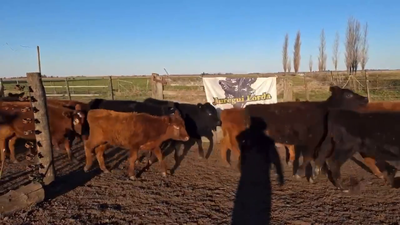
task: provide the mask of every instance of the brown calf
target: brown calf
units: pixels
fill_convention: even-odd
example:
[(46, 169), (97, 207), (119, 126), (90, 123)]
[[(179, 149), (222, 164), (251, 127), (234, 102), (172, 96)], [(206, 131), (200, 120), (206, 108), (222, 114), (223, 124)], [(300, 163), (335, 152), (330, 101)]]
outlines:
[[(30, 102), (0, 102), (0, 117), (8, 117), (0, 126), (0, 149), (5, 151), (8, 141), (8, 145), (10, 150), (10, 160), (15, 163), (16, 162), (14, 145), (17, 138), (20, 138), (30, 140), (35, 140), (35, 136), (34, 132), (35, 128), (35, 124)], [(71, 160), (71, 154), (70, 149), (76, 132), (80, 133), (81, 125), (83, 122), (81, 113), (70, 109), (50, 105), (49, 103), (48, 108), (50, 130), (52, 138), (52, 143), (57, 149), (61, 143), (65, 143), (65, 148), (69, 159)], [(6, 159), (2, 154), (2, 160)]]
[(96, 109), (88, 111), (87, 119), (90, 129), (90, 134), (85, 142), (85, 146), (86, 164), (84, 168), (85, 173), (89, 170), (93, 162), (92, 153), (95, 149), (96, 156), (100, 169), (105, 173), (110, 173), (105, 165), (103, 156), (104, 152), (108, 146), (116, 146), (129, 149), (130, 152), (128, 174), (130, 179), (135, 179), (135, 162), (137, 159), (139, 150), (148, 150), (153, 152), (157, 157), (161, 167), (163, 176), (166, 176), (167, 170), (160, 147), (161, 143), (169, 139), (184, 141), (189, 139), (184, 122), (177, 110), (171, 116), (154, 116), (144, 113), (139, 113), (119, 112), (102, 109)]

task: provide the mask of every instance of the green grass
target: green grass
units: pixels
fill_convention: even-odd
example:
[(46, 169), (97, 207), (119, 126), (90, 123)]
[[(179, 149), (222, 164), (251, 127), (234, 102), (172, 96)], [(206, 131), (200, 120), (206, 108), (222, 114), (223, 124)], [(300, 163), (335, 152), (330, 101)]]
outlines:
[[(330, 95), (329, 86), (333, 84), (355, 90), (358, 93), (367, 97), (365, 77), (362, 75), (355, 76), (358, 81), (354, 87), (351, 81), (345, 86), (348, 77), (344, 74), (328, 73), (305, 73), (307, 83), (309, 92), (309, 101), (325, 100)], [(375, 72), (368, 72), (370, 91), (370, 97), (372, 101), (393, 101), (400, 100), (400, 71), (379, 71)], [(151, 96), (152, 86), (148, 75), (147, 77), (113, 77), (112, 81), (114, 96), (115, 99), (123, 99), (142, 100)], [(110, 84), (109, 77), (99, 77), (95, 78), (91, 77), (70, 77), (68, 80), (71, 94), (97, 94), (98, 96), (85, 97), (77, 96), (71, 96), (75, 100), (88, 101), (94, 98), (102, 98), (111, 99)], [(201, 76), (168, 76), (168, 82), (178, 84), (178, 86), (164, 85), (164, 91), (178, 91), (179, 96), (163, 96), (167, 99), (192, 102), (205, 102), (205, 96), (197, 96), (196, 93), (203, 91)], [(304, 76), (299, 76), (288, 75), (284, 76), (278, 76), (277, 81), (279, 94), (279, 85), (283, 79), (287, 79), (292, 83), (293, 93), (293, 101), (297, 98), (301, 100), (306, 100), (305, 81)], [(67, 92), (65, 86), (65, 78), (53, 78), (49, 79), (43, 78), (44, 86), (64, 86), (61, 88), (55, 88), (49, 87), (45, 88), (48, 94), (65, 94), (65, 97), (58, 97), (56, 98), (67, 99)], [(17, 83), (15, 80), (5, 79), (3, 81), (6, 92), (19, 93), (14, 87)], [(275, 74), (252, 74), (251, 76), (270, 76)], [(19, 80), (18, 84), (27, 86), (26, 81)], [(278, 96), (278, 101), (282, 101), (283, 97), (282, 92)], [(72, 87), (74, 86), (105, 86), (103, 87)], [(226, 76), (250, 76), (244, 75), (235, 74)], [(184, 86), (188, 83), (196, 86)], [(338, 79), (342, 76), (342, 80)]]

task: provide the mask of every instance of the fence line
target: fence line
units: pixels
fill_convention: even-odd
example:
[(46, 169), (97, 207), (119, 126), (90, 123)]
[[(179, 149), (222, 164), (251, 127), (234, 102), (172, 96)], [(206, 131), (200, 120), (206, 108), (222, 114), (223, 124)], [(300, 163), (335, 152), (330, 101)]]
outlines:
[[(343, 72), (312, 72), (293, 74), (289, 73), (285, 75), (283, 73), (267, 74), (224, 74), (202, 75), (173, 75), (167, 76), (155, 74), (157, 78), (163, 81), (162, 90), (158, 96), (167, 99), (194, 103), (206, 101), (202, 77), (226, 76), (237, 77), (266, 77), (277, 76), (277, 85), (278, 101), (292, 101), (296, 99), (313, 101), (326, 99), (329, 93), (328, 88), (331, 85), (337, 85), (341, 87), (349, 88), (364, 95), (368, 96), (371, 101), (386, 100), (396, 100), (400, 99), (400, 79), (395, 76), (400, 75), (400, 71), (374, 71), (360, 72), (356, 75), (350, 76)], [(155, 77), (151, 75), (149, 76), (111, 76), (52, 78), (43, 78), (44, 85), (49, 97), (76, 98), (84, 98), (99, 97), (111, 99), (142, 99), (153, 95), (153, 89), (154, 85), (150, 84)], [(13, 92), (13, 88), (9, 88), (10, 84), (23, 84), (27, 79), (17, 78), (19, 79), (3, 79), (1, 83), (5, 86), (6, 92)]]

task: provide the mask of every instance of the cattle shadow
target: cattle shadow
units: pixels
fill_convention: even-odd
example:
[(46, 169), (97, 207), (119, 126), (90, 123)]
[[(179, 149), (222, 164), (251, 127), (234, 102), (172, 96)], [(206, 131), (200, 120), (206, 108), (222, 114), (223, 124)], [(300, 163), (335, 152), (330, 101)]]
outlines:
[[(170, 169), (171, 174), (173, 175), (177, 170), (180, 166), (183, 161), (187, 156), (187, 155), (194, 145), (197, 143), (199, 144), (198, 148), (202, 148), (203, 142), (200, 140), (199, 142), (194, 139), (190, 139), (189, 141), (185, 142), (178, 141), (172, 140), (169, 142), (168, 146), (164, 147), (161, 147), (163, 155), (163, 158), (167, 158), (169, 155), (174, 154), (178, 154), (177, 158), (176, 159), (174, 155), (175, 162), (174, 166)], [(152, 164), (149, 166), (147, 166), (140, 171), (137, 175), (139, 177), (143, 172), (148, 170), (150, 166), (157, 162), (159, 161), (153, 153), (150, 158)], [(205, 155), (205, 159), (208, 159), (212, 152), (213, 148), (213, 139), (211, 136), (210, 140), (210, 143), (208, 147), (207, 154)], [(147, 158), (149, 154), (145, 152), (143, 152), (138, 158), (140, 162), (147, 156)]]
[[(46, 194), (45, 199), (52, 199), (65, 194), (71, 191), (80, 186), (83, 186), (90, 181), (95, 177), (103, 173), (100, 169), (97, 161), (95, 156), (93, 159), (94, 161), (92, 167), (88, 172), (84, 172), (83, 167), (85, 159), (84, 151), (82, 151), (77, 158), (80, 162), (78, 166), (73, 170), (64, 175), (57, 177), (55, 181), (49, 185), (45, 187)], [(125, 149), (117, 148), (110, 148), (105, 151), (104, 157), (107, 166), (111, 171), (118, 167), (121, 163), (127, 159), (127, 152)], [(113, 173), (112, 176), (116, 176)]]
[(240, 160), (240, 168), (241, 174), (236, 193), (232, 215), (231, 225), (254, 224), (269, 224), (271, 217), (271, 206), (272, 190), (270, 176), (271, 164), (273, 163), (278, 175), (280, 184), (283, 184), (283, 172), (280, 162), (280, 158), (275, 146), (275, 142), (264, 133), (267, 126), (261, 118), (256, 118), (252, 117), (249, 128), (239, 134), (236, 138), (239, 144), (241, 153)]
[[(56, 180), (49, 185), (44, 187), (46, 195), (45, 198), (46, 200), (58, 197), (67, 193), (75, 188), (86, 184), (96, 176), (102, 173), (98, 166), (96, 158), (94, 156), (94, 161), (92, 169), (86, 173), (82, 170), (85, 162), (85, 156), (83, 148), (74, 144), (71, 150), (76, 160), (77, 161), (69, 161), (65, 152), (65, 150), (54, 150), (54, 160), (57, 177)], [(14, 172), (16, 169), (21, 170), (24, 166), (32, 164), (34, 160), (23, 160), (16, 164), (12, 164), (10, 170), (15, 173), (9, 173), (0, 180), (0, 187), (2, 187), (1, 193), (3, 194), (9, 191), (30, 183), (29, 176), (35, 172), (35, 170), (23, 171)], [(117, 167), (127, 158), (127, 151), (119, 148), (110, 148), (105, 153), (106, 164), (107, 164), (111, 170)], [(24, 151), (20, 144), (16, 145), (16, 152), (22, 152)], [(24, 140), (20, 142), (24, 145), (25, 141)]]

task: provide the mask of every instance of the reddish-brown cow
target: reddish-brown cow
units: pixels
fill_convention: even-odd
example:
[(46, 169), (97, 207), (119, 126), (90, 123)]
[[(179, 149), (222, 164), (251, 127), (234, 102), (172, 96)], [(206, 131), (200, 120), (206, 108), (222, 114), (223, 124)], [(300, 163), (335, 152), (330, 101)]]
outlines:
[(137, 159), (139, 150), (148, 150), (153, 152), (157, 157), (161, 167), (163, 176), (167, 175), (167, 169), (159, 146), (164, 141), (171, 139), (183, 141), (187, 141), (189, 137), (186, 131), (184, 121), (177, 110), (171, 116), (154, 116), (144, 113), (117, 112), (103, 109), (96, 109), (88, 111), (87, 119), (90, 129), (90, 134), (88, 138), (85, 142), (85, 146), (86, 164), (84, 168), (85, 173), (89, 170), (93, 162), (92, 153), (95, 149), (96, 156), (100, 169), (105, 173), (110, 173), (105, 165), (103, 156), (104, 152), (108, 146), (116, 146), (129, 149), (130, 152), (128, 174), (130, 179), (135, 179), (135, 162)]
[[(4, 152), (8, 143), (10, 151), (10, 160), (15, 163), (16, 162), (14, 147), (15, 141), (19, 138), (31, 140), (35, 140), (35, 133), (34, 135), (35, 126), (33, 114), (31, 107), (30, 102), (0, 102), (0, 117), (8, 117), (0, 125), (0, 148)], [(83, 113), (66, 108), (54, 106), (49, 103), (48, 109), (50, 128), (52, 139), (52, 143), (57, 149), (61, 143), (64, 143), (66, 151), (70, 160), (72, 156), (70, 150), (73, 141), (76, 133), (80, 133), (81, 127), (83, 120), (82, 114)], [(2, 155), (2, 160), (4, 160), (4, 155)]]

